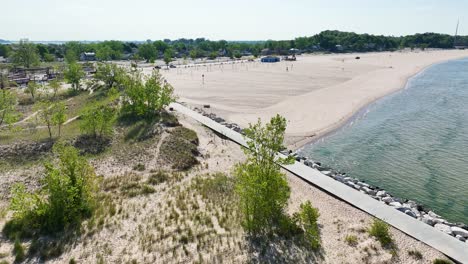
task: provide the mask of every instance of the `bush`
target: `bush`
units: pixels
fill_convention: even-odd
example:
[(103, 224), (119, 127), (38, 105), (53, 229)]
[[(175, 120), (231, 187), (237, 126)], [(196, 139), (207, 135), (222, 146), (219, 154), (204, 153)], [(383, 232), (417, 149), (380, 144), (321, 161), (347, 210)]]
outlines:
[(160, 171), (157, 172), (150, 175), (150, 176), (148, 179), (148, 183), (153, 185), (157, 185), (165, 182), (169, 179), (168, 174), (165, 172), (160, 170)]
[(368, 231), (370, 235), (376, 237), (383, 247), (387, 247), (392, 245), (393, 244), (393, 240), (389, 232), (389, 225), (386, 223), (378, 219), (375, 219), (370, 228)]
[(123, 101), (122, 112), (125, 115), (130, 114), (128, 115), (150, 117), (161, 112), (165, 107), (175, 100), (175, 96), (173, 94), (173, 89), (171, 85), (164, 80), (158, 72), (154, 72), (151, 76), (145, 80), (138, 72), (131, 76), (127, 76), (123, 83), (125, 88), (124, 92), (125, 96), (125, 100)]
[[(170, 134), (169, 136), (165, 138), (161, 145), (160, 149), (160, 153), (163, 158), (171, 164), (173, 169), (184, 170), (188, 170), (193, 166), (198, 163), (198, 161), (195, 156), (198, 155), (197, 145), (193, 143), (197, 137), (195, 136), (187, 137), (190, 133), (186, 131), (182, 132), (179, 132)], [(191, 141), (187, 140), (191, 138)]]
[(433, 262), (433, 264), (452, 264), (454, 263), (450, 261), (445, 259), (435, 259)]
[(358, 244), (358, 240), (357, 236), (353, 235), (348, 235), (345, 237), (345, 241), (349, 244), (348, 245), (352, 246), (356, 246)]
[(144, 171), (145, 169), (145, 165), (140, 163), (136, 164), (133, 168), (133, 170), (140, 171)]
[(423, 258), (422, 253), (416, 250), (408, 250), (408, 255), (413, 257), (414, 258), (418, 260), (421, 260)]
[(19, 263), (25, 260), (25, 254), (24, 249), (18, 237), (15, 240), (14, 245), (13, 252), (15, 256), (15, 262)]
[(300, 205), (300, 210), (297, 215), (299, 222), (302, 227), (304, 231), (305, 240), (313, 250), (319, 249), (321, 245), (320, 232), (317, 221), (319, 216), (318, 209), (313, 207), (310, 201), (308, 201)]
[(94, 106), (89, 108), (82, 112), (81, 117), (80, 129), (83, 134), (95, 137), (107, 137), (112, 135), (113, 131), (113, 126), (116, 120), (115, 110), (109, 106)]
[(57, 156), (57, 162), (54, 163), (50, 162), (45, 163), (45, 175), (43, 188), (33, 193), (27, 192), (24, 185), (18, 184), (12, 187), (12, 197), (10, 208), (14, 213), (13, 218), (4, 228), (10, 237), (13, 235), (31, 235), (37, 230), (43, 231), (49, 233), (60, 231), (67, 227), (71, 227), (81, 222), (82, 219), (90, 216), (95, 207), (95, 195), (97, 191), (97, 179), (93, 169), (84, 158), (79, 156), (78, 152), (74, 147), (55, 144), (53, 151)]

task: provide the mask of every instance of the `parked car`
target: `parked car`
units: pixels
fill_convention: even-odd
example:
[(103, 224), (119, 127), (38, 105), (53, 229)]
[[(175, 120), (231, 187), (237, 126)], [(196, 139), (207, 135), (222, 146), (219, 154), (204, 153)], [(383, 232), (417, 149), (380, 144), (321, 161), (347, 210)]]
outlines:
[(172, 68), (176, 68), (176, 66), (172, 64), (170, 64), (169, 67)]
[(161, 69), (161, 67), (159, 66), (155, 66), (154, 69)]

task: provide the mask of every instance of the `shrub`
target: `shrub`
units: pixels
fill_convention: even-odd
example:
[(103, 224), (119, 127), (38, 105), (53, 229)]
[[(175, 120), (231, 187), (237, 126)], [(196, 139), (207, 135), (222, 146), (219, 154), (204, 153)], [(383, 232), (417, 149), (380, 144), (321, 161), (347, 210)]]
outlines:
[(15, 256), (15, 262), (19, 263), (20, 262), (24, 261), (25, 257), (24, 247), (22, 245), (18, 237), (15, 240), (14, 245), (13, 252)]
[(445, 259), (435, 259), (433, 262), (433, 264), (452, 264), (454, 263), (450, 261)]
[(135, 73), (131, 76), (127, 76), (123, 83), (125, 88), (124, 92), (125, 96), (125, 100), (123, 101), (122, 112), (125, 116), (127, 114), (135, 116), (151, 117), (159, 113), (168, 105), (175, 100), (175, 96), (173, 94), (173, 87), (163, 79), (159, 73), (155, 71), (150, 77), (145, 80), (140, 73)]
[(418, 260), (421, 260), (423, 257), (421, 252), (417, 250), (408, 250), (408, 255), (413, 257), (414, 258)]
[(109, 106), (92, 106), (82, 112), (81, 117), (80, 129), (83, 134), (88, 135), (95, 137), (107, 137), (112, 135), (113, 131), (113, 126), (116, 120), (115, 110)]
[(345, 241), (349, 244), (348, 245), (352, 246), (356, 246), (358, 244), (358, 240), (357, 236), (353, 235), (348, 235), (345, 237)]
[(300, 210), (297, 215), (299, 222), (302, 227), (304, 231), (305, 240), (313, 250), (319, 249), (321, 245), (320, 236), (320, 232), (317, 221), (319, 216), (318, 209), (313, 207), (310, 201), (308, 201), (300, 205)]
[(182, 138), (182, 134), (186, 136), (189, 132), (185, 131), (187, 132), (171, 134), (165, 138), (161, 145), (160, 150), (161, 156), (172, 165), (172, 168), (180, 170), (188, 170), (193, 166), (198, 163), (198, 161), (195, 156), (198, 155), (197, 145), (193, 143), (195, 137), (191, 136), (192, 142), (183, 137)]
[(51, 233), (62, 230), (66, 227), (70, 227), (81, 222), (82, 219), (90, 216), (95, 207), (95, 195), (97, 191), (97, 179), (93, 169), (84, 158), (79, 156), (78, 151), (74, 148), (70, 146), (60, 145), (55, 144), (53, 151), (57, 156), (57, 162), (54, 163), (50, 162), (45, 163), (45, 173), (44, 184), (42, 188), (36, 192), (32, 193), (27, 192), (25, 186), (20, 184), (13, 186), (12, 191), (12, 197), (10, 208), (14, 213), (13, 218), (5, 227), (5, 231), (11, 235), (15, 234), (22, 235), (32, 234), (35, 230), (39, 230)]
[(370, 228), (368, 231), (370, 235), (375, 237), (380, 242), (383, 247), (387, 247), (392, 245), (393, 244), (393, 240), (389, 232), (389, 225), (382, 221), (378, 219), (375, 219)]
[(245, 150), (247, 160), (243, 163), (238, 164), (235, 169), (236, 179), (236, 190), (240, 199), (240, 206), (243, 216), (243, 227), (247, 230), (250, 235), (259, 235), (267, 233), (272, 233), (282, 219), (280, 216), (284, 215), (284, 211), (290, 195), (290, 190), (286, 177), (280, 170), (280, 164), (287, 164), (289, 160), (277, 159), (275, 153), (283, 149), (284, 134), (286, 129), (286, 119), (278, 115), (271, 119), (269, 123), (263, 124), (260, 120), (256, 123), (250, 125), (248, 129), (245, 129), (245, 136), (250, 139), (248, 146)]
[(140, 163), (136, 164), (133, 168), (133, 170), (140, 171), (144, 171), (145, 169), (145, 165)]
[(167, 173), (163, 171), (158, 171), (158, 172), (151, 174), (147, 181), (149, 184), (156, 185), (166, 182), (169, 178)]

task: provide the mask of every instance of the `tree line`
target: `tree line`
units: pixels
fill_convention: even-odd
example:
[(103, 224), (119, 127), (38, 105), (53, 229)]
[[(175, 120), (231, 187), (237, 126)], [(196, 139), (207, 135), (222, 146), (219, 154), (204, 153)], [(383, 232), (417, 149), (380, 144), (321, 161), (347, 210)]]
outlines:
[[(468, 36), (459, 36), (455, 37), (447, 34), (427, 33), (402, 36), (386, 36), (327, 30), (308, 37), (299, 37), (292, 40), (243, 41), (228, 41), (224, 40), (212, 41), (204, 38), (171, 40), (167, 39), (154, 41), (148, 40), (144, 42), (126, 42), (113, 40), (91, 43), (72, 41), (61, 44), (30, 44), (28, 51), (37, 54), (34, 61), (29, 62), (26, 66), (36, 63), (40, 60), (46, 62), (50, 62), (60, 59), (78, 60), (80, 55), (84, 52), (94, 52), (98, 60), (143, 59), (150, 61), (157, 59), (162, 59), (168, 56), (193, 59), (204, 57), (215, 58), (221, 56), (225, 56), (233, 58), (247, 55), (260, 56), (266, 49), (273, 54), (287, 54), (290, 49), (298, 49), (305, 52), (321, 51), (326, 52), (356, 52), (379, 51), (390, 51), (405, 48), (441, 48), (446, 49), (453, 48), (455, 44), (468, 46)], [(21, 61), (18, 50), (25, 47), (18, 44), (0, 45), (0, 56), (12, 58), (13, 62)]]

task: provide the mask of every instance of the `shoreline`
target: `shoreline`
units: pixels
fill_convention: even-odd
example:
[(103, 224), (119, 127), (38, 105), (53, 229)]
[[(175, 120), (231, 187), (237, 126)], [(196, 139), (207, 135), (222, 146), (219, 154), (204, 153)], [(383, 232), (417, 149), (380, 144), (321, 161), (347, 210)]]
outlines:
[(304, 138), (296, 141), (293, 140), (286, 147), (294, 152), (298, 151), (307, 145), (309, 145), (321, 140), (338, 132), (342, 129), (346, 129), (346, 126), (364, 116), (368, 112), (367, 110), (373, 105), (377, 103), (381, 100), (393, 95), (404, 90), (408, 88), (408, 86), (412, 79), (423, 73), (430, 68), (437, 65), (447, 63), (451, 61), (462, 60), (468, 58), (468, 56), (460, 58), (450, 59), (432, 63), (413, 73), (406, 77), (403, 85), (398, 88), (394, 89), (383, 95), (370, 101), (365, 103), (363, 106), (352, 112), (347, 116), (341, 120), (338, 121), (333, 125), (315, 133), (313, 136), (286, 136), (286, 140), (291, 140), (289, 137), (301, 137)]

